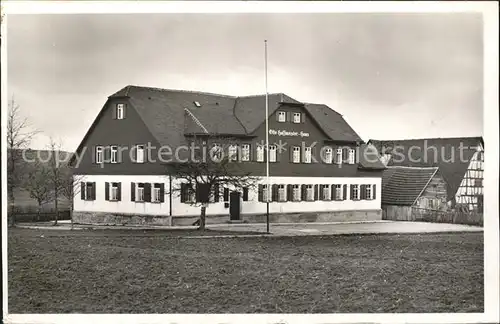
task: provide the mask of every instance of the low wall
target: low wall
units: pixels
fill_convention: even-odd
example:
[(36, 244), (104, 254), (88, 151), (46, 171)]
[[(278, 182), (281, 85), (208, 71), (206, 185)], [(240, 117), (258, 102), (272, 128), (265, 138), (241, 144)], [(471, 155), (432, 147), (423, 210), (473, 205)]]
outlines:
[[(102, 212), (83, 212), (75, 211), (73, 217), (74, 224), (124, 225), (153, 225), (176, 226), (189, 226), (194, 224), (199, 218), (199, 216), (168, 216), (146, 215), (118, 214), (114, 214)], [(382, 210), (378, 210), (341, 211), (327, 212), (280, 214), (270, 214), (270, 223), (301, 223), (324, 222), (368, 221), (382, 220)], [(266, 223), (266, 214), (247, 214), (241, 216), (241, 221), (247, 223)], [(230, 222), (230, 215), (206, 215), (206, 224), (221, 224)]]

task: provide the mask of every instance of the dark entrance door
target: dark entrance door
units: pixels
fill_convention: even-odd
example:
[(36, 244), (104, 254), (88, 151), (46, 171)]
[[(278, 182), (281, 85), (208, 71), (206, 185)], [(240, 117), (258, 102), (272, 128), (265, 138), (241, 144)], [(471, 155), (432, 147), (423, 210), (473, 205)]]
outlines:
[(234, 191), (230, 193), (230, 220), (240, 220), (240, 197), (241, 193), (236, 191)]

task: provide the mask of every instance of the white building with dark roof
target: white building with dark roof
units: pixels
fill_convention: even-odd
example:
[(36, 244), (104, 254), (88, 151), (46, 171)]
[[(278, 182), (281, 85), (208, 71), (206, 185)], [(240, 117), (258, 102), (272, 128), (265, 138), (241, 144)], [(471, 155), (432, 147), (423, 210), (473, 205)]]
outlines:
[[(268, 204), (272, 222), (284, 222), (354, 220), (381, 220), (381, 182), (384, 166), (379, 160), (376, 151), (369, 151), (363, 141), (338, 112), (325, 105), (302, 103), (284, 94), (269, 94), (269, 169), (271, 188), (265, 181), (267, 157), (262, 153), (266, 135), (265, 95), (238, 97), (198, 92), (127, 86), (109, 97), (84, 137), (76, 152), (75, 174), (82, 180), (81, 193), (74, 199), (74, 222), (86, 223), (190, 225), (198, 218), (199, 208), (189, 203), (182, 193), (177, 194), (173, 187), (181, 187), (180, 180), (166, 174), (165, 164), (157, 159), (159, 151), (166, 147), (174, 151), (182, 147), (189, 147), (195, 138), (208, 138), (213, 143), (227, 139), (243, 153), (237, 156), (242, 168), (262, 181), (258, 188), (232, 195), (232, 188), (221, 188), (207, 209), (207, 223), (234, 221), (260, 222), (265, 220), (266, 204), (261, 198), (263, 191), (271, 190), (272, 201)], [(134, 151), (134, 155), (120, 154), (122, 148)]]

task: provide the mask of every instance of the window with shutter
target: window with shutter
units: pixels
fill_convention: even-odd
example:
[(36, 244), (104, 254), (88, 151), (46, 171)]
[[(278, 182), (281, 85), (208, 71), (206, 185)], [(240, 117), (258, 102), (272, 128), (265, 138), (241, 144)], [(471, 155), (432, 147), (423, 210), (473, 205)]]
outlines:
[(161, 202), (161, 185), (163, 185), (159, 183), (155, 183), (153, 189), (153, 193), (152, 202), (157, 202), (157, 203)]
[(279, 202), (283, 202), (286, 201), (286, 196), (285, 185), (281, 184), (279, 185), (278, 186), (278, 200)]
[(244, 186), (243, 191), (242, 197), (243, 201), (248, 201), (248, 192), (249, 190), (246, 186), (245, 188)]
[(293, 193), (293, 201), (300, 201), (301, 199), (301, 190), (299, 185), (293, 185), (293, 189), (292, 187)]

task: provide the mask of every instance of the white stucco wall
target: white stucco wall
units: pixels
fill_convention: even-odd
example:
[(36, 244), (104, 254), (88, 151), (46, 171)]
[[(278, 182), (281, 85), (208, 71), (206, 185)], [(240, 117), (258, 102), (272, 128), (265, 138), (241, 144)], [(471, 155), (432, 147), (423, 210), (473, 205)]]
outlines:
[[(134, 214), (169, 215), (169, 180), (167, 176), (129, 176), (117, 175), (113, 176), (101, 175), (86, 175), (83, 181), (96, 182), (96, 201), (85, 201), (80, 199), (80, 195), (75, 195), (74, 211), (106, 212)], [(285, 213), (353, 210), (373, 210), (381, 208), (381, 178), (351, 178), (289, 177), (271, 177), (271, 184), (330, 184), (360, 184), (376, 184), (376, 199), (352, 201), (348, 199), (341, 201), (330, 201), (270, 202), (270, 213)], [(131, 201), (131, 182), (165, 183), (165, 203), (140, 203)], [(257, 189), (249, 191), (249, 200), (241, 202), (241, 214), (261, 214), (266, 212), (266, 204), (258, 201), (258, 193)], [(200, 207), (180, 202), (180, 198), (177, 192), (172, 196), (172, 216), (179, 216), (199, 215)], [(121, 182), (122, 193), (121, 202), (105, 201), (105, 182)], [(224, 201), (210, 204), (207, 210), (207, 215), (218, 215), (229, 214), (229, 208), (224, 208)], [(178, 188), (178, 182), (174, 179), (173, 184), (174, 188)], [(349, 187), (347, 193), (349, 194)]]

